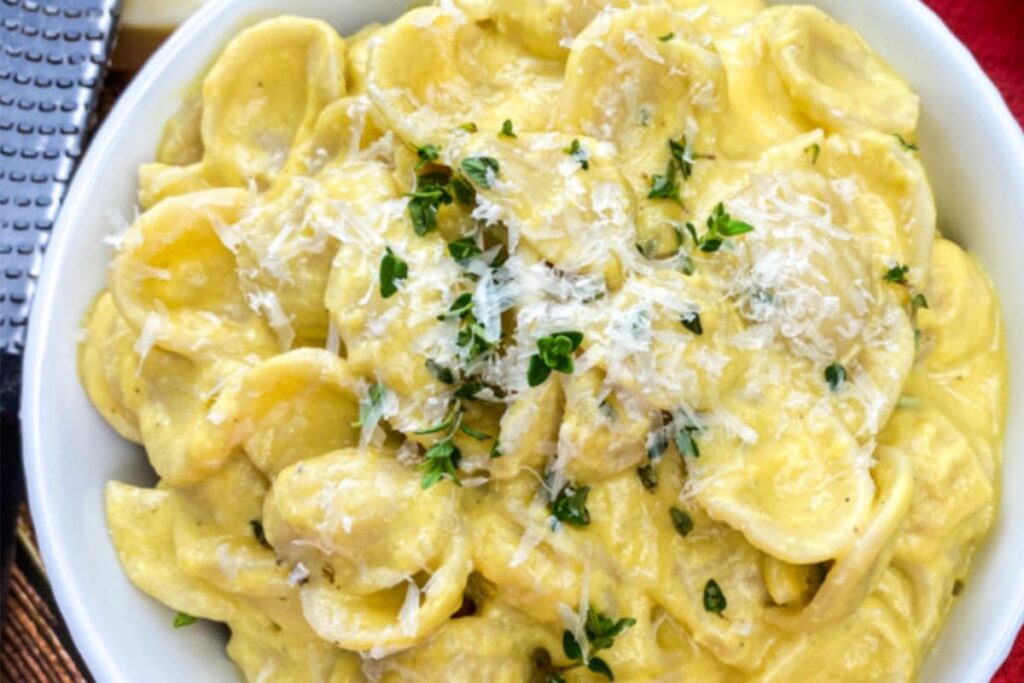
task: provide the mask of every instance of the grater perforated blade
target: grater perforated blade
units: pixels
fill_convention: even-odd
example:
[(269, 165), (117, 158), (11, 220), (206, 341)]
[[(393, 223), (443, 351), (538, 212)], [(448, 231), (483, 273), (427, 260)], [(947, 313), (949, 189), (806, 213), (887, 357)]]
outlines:
[(0, 0), (0, 418), (0, 459), (2, 463), (2, 508), (3, 582), (5, 587), (17, 503), (21, 496), (19, 471), (20, 453), (18, 414), (22, 357), (32, 299), (42, 263), (59, 208), (93, 126), (102, 82), (106, 73), (120, 11), (120, 0)]

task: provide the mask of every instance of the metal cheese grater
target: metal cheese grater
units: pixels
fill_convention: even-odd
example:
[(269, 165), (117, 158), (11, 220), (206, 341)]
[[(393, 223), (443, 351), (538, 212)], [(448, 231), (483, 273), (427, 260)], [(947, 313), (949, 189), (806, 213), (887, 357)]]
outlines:
[(2, 448), (3, 520), (4, 588), (6, 583), (11, 534), (17, 502), (20, 497), (20, 446), (17, 417), (20, 389), (21, 363), (31, 302), (44, 255), (59, 208), (94, 123), (99, 91), (108, 65), (119, 14), (120, 0), (0, 0), (0, 397)]

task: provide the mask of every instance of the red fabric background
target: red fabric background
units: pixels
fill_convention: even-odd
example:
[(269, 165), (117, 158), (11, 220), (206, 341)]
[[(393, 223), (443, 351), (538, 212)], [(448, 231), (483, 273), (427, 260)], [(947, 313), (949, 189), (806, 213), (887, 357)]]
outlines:
[[(1024, 0), (925, 0), (945, 21), (955, 34), (964, 42), (999, 88), (1018, 121), (1024, 127)], [(1024, 683), (1024, 631), (1018, 637), (1010, 657), (993, 679), (993, 683)]]

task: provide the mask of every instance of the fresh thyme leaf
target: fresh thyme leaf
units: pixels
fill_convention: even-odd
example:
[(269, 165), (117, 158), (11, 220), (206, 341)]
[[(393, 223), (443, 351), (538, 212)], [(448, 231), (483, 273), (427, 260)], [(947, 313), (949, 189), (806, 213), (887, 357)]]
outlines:
[(910, 270), (909, 266), (902, 264), (897, 264), (889, 269), (883, 276), (883, 280), (887, 282), (903, 285), (907, 285), (908, 283), (907, 277)]
[(503, 123), (501, 130), (499, 134), (501, 136), (512, 138), (516, 138), (518, 137), (514, 131), (513, 124), (511, 120), (506, 119)]
[(426, 359), (425, 364), (429, 372), (440, 382), (450, 385), (454, 383), (454, 375), (451, 369), (438, 363), (432, 359)]
[(179, 611), (175, 616), (173, 623), (175, 629), (189, 626), (197, 622), (197, 618), (184, 612)]
[(475, 398), (476, 394), (480, 392), (484, 387), (484, 383), (479, 380), (473, 380), (466, 382), (455, 391), (454, 396), (457, 398), (469, 400)]
[(669, 511), (673, 525), (678, 533), (683, 537), (687, 537), (693, 529), (694, 525), (693, 521), (690, 515), (685, 511), (675, 507), (671, 507)]
[(563, 633), (563, 651), (568, 659), (575, 662), (582, 662), (583, 658), (583, 653), (581, 647), (571, 630), (565, 630)]
[(670, 32), (665, 34), (658, 37), (658, 40), (662, 42), (667, 42), (671, 40), (675, 37), (675, 32)]
[(356, 428), (361, 428), (365, 425), (374, 424), (379, 421), (383, 414), (384, 406), (384, 402), (387, 392), (387, 388), (381, 383), (376, 383), (371, 385), (366, 396), (360, 400), (359, 409), (359, 420), (351, 425)]
[(423, 467), (424, 473), (421, 483), (422, 489), (427, 489), (440, 481), (447, 476), (457, 485), (461, 485), (456, 468), (462, 456), (460, 451), (448, 438), (437, 443), (428, 449), (424, 455), (425, 459)]
[(826, 381), (833, 392), (838, 392), (846, 382), (847, 378), (847, 371), (840, 363), (833, 363), (825, 369), (824, 374)]
[(418, 176), (415, 191), (408, 194), (410, 198), (408, 210), (416, 235), (423, 236), (437, 228), (437, 215), (441, 205), (452, 204), (452, 197), (446, 188), (450, 177), (445, 173), (437, 172), (423, 174)]
[(500, 442), (496, 439), (489, 452), (489, 458), (494, 459), (502, 457), (504, 454), (500, 446)]
[(447, 313), (438, 317), (442, 320), (455, 317), (463, 319), (472, 313), (473, 307), (473, 296), (472, 292), (466, 292), (457, 297), (450, 307)]
[(899, 134), (894, 134), (894, 136), (897, 140), (901, 148), (905, 151), (918, 151), (919, 149), (918, 145), (907, 141)]
[(486, 189), (491, 187), (491, 174), (496, 177), (500, 170), (500, 164), (496, 158), (484, 156), (467, 158), (462, 163), (462, 170), (469, 179), (479, 186)]
[(449, 242), (448, 247), (449, 252), (453, 259), (461, 263), (481, 254), (482, 250), (477, 245), (475, 238), (470, 236), (457, 239)]
[(566, 374), (571, 374), (574, 370), (573, 354), (579, 347), (583, 340), (583, 333), (576, 331), (566, 331), (552, 334), (537, 340), (538, 353), (531, 357), (528, 372), (528, 382), (530, 386), (536, 386), (544, 382), (553, 370)]
[(672, 157), (682, 175), (684, 180), (690, 179), (693, 169), (693, 162), (686, 151), (687, 139), (684, 135), (680, 142), (670, 139), (668, 143)]
[(578, 162), (583, 170), (589, 170), (589, 154), (581, 145), (578, 139), (573, 139), (573, 140), (569, 147), (563, 151)]
[(591, 671), (603, 675), (610, 680), (614, 682), (614, 676), (608, 664), (601, 658), (596, 656), (591, 658), (587, 664), (587, 668)]
[(718, 251), (729, 237), (739, 236), (753, 231), (755, 227), (745, 222), (733, 219), (725, 210), (723, 202), (719, 202), (706, 221), (707, 230), (703, 236), (696, 238), (696, 230), (689, 222), (687, 226), (702, 252), (711, 253)]
[(249, 521), (254, 536), (262, 547), (270, 549), (271, 547), (265, 535), (265, 531), (262, 522), (259, 520), (254, 519)]
[(380, 268), (380, 295), (385, 299), (390, 297), (397, 293), (398, 289), (397, 283), (405, 280), (408, 276), (408, 265), (393, 253), (390, 247), (386, 247), (386, 251), (381, 261)]
[(636, 623), (635, 619), (628, 617), (622, 618), (616, 621), (591, 607), (588, 611), (584, 630), (593, 652), (613, 647), (615, 638)]
[(699, 336), (703, 334), (703, 329), (699, 311), (694, 311), (688, 315), (683, 315), (680, 320), (681, 324), (687, 329)]
[(463, 422), (459, 426), (459, 430), (476, 440), (483, 441), (491, 440), (493, 437), (487, 434), (474, 429), (470, 427)]
[(706, 611), (720, 615), (727, 607), (727, 600), (722, 590), (714, 579), (709, 579), (705, 586), (703, 596), (703, 604)]
[[(628, 617), (615, 621), (590, 606), (587, 612), (584, 631), (588, 646), (587, 656), (585, 659), (582, 645), (571, 630), (563, 630), (562, 644), (565, 655), (573, 664), (567, 667), (560, 667), (559, 671), (562, 672), (583, 666), (592, 672), (603, 675), (609, 680), (614, 681), (613, 672), (605, 660), (596, 654), (612, 647), (616, 638), (636, 623), (635, 619)], [(559, 672), (547, 679), (548, 683), (552, 683), (557, 680), (565, 681)]]
[(661, 175), (653, 175), (651, 188), (647, 196), (650, 199), (667, 199), (678, 200), (680, 187), (676, 179), (676, 166), (674, 161), (670, 160), (667, 165), (665, 173)]
[(816, 165), (820, 155), (821, 151), (820, 144), (814, 143), (803, 150), (810, 155), (812, 165)]
[(461, 174), (455, 173), (450, 179), (451, 186), (457, 200), (464, 205), (470, 205), (474, 204), (476, 197), (476, 191), (468, 181)]
[(678, 450), (681, 455), (696, 458), (700, 458), (700, 453), (698, 445), (693, 434), (696, 428), (687, 427), (680, 430), (676, 435), (674, 439), (675, 444)]
[(658, 478), (657, 471), (651, 463), (648, 463), (637, 469), (637, 473), (640, 480), (645, 489), (649, 491), (653, 491), (657, 488), (658, 482)]
[(929, 307), (928, 302), (925, 295), (918, 293), (913, 297), (912, 302), (912, 306), (913, 310), (924, 309), (928, 309)]
[(420, 160), (415, 168), (417, 172), (425, 166), (438, 160), (439, 156), (439, 151), (438, 147), (432, 144), (428, 144), (423, 146), (413, 146)]
[(530, 358), (527, 376), (528, 378), (528, 383), (530, 387), (535, 387), (541, 384), (548, 378), (551, 373), (551, 368), (546, 365), (539, 354), (535, 354)]
[(590, 488), (585, 486), (578, 489), (566, 484), (551, 503), (550, 509), (554, 517), (559, 521), (578, 527), (590, 525), (590, 514), (586, 506), (586, 501)]
[(463, 131), (470, 133), (475, 133), (479, 131), (478, 125), (473, 122), (467, 122), (456, 126), (455, 130)]

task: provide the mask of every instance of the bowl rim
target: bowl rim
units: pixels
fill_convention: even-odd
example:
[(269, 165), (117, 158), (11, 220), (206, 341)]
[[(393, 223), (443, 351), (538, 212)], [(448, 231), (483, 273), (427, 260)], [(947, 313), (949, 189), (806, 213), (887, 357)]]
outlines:
[[(218, 20), (227, 16), (235, 21), (246, 12), (238, 9), (246, 0), (216, 0), (205, 4), (182, 24), (146, 63), (115, 105), (93, 139), (68, 189), (42, 268), (28, 329), (21, 397), (22, 455), (30, 507), (40, 548), (55, 598), (75, 644), (95, 679), (103, 681), (119, 679), (114, 645), (93, 628), (83, 595), (88, 590), (76, 576), (73, 561), (59, 541), (53, 510), (62, 503), (48, 495), (45, 460), (41, 456), (41, 392), (44, 362), (43, 341), (50, 334), (53, 309), (59, 295), (59, 269), (69, 256), (70, 238), (77, 216), (89, 208), (91, 190), (101, 179), (100, 172), (115, 152), (114, 143), (145, 97), (161, 88), (160, 80), (198, 33), (223, 31)], [(1024, 133), (998, 89), (965, 45), (956, 37), (937, 14), (920, 0), (888, 0), (938, 43), (940, 49), (948, 53), (971, 80), (1000, 128), (999, 136), (1014, 147), (1014, 154), (1024, 175)], [(1016, 605), (1005, 610), (999, 624), (993, 624), (993, 636), (985, 652), (976, 654), (976, 671), (988, 681), (1005, 661), (1024, 622), (1024, 585), (1016, 586)]]

